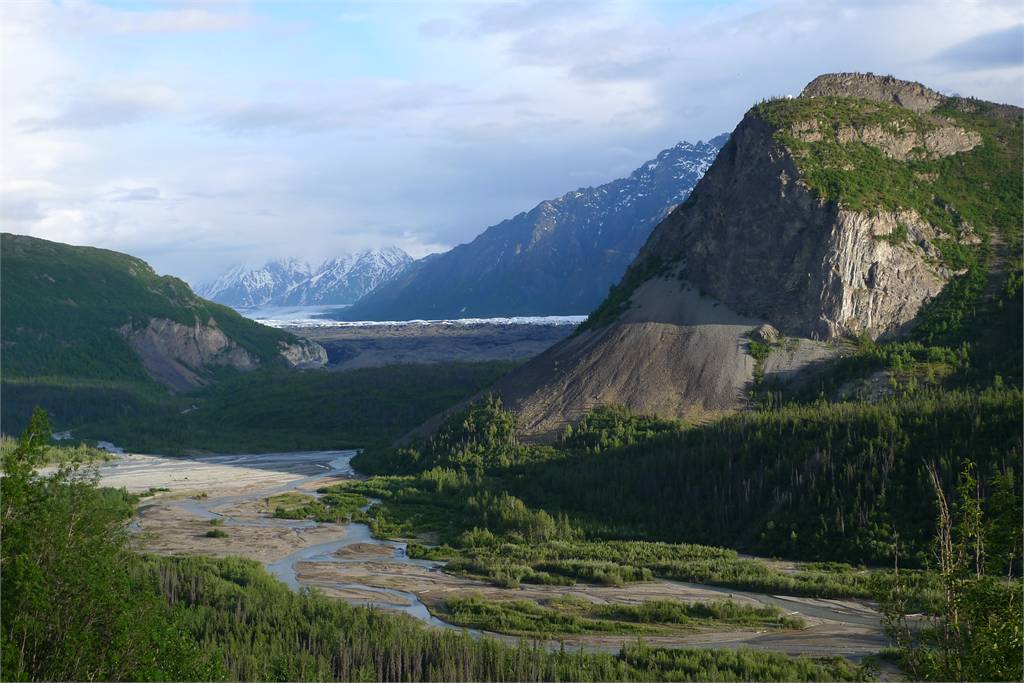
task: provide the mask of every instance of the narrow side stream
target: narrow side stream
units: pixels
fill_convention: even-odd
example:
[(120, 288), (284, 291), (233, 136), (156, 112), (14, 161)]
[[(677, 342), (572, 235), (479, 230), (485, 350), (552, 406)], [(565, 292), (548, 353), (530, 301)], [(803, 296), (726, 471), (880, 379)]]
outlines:
[[(353, 450), (300, 454), (312, 465), (323, 469), (319, 472), (278, 486), (238, 495), (214, 497), (202, 499), (192, 498), (167, 503), (203, 520), (221, 519), (225, 527), (248, 526), (287, 528), (299, 531), (325, 526), (313, 520), (294, 520), (269, 517), (245, 518), (234, 517), (214, 510), (254, 501), (263, 500), (278, 494), (310, 488), (321, 480), (336, 477), (356, 478), (350, 461), (358, 452)], [(266, 565), (268, 571), (295, 591), (303, 587), (298, 579), (297, 566), (300, 562), (340, 563), (362, 561), (339, 558), (335, 553), (345, 547), (356, 544), (372, 545), (387, 548), (392, 552), (387, 561), (400, 564), (417, 566), (440, 571), (442, 563), (409, 558), (406, 543), (381, 540), (374, 537), (366, 524), (353, 522), (343, 525), (344, 538), (305, 547)], [(381, 595), (381, 600), (349, 600), (350, 603), (403, 612), (434, 626), (477, 633), (448, 623), (433, 616), (423, 602), (414, 593), (354, 583), (338, 583), (332, 586), (340, 590), (353, 589), (371, 595)], [(255, 455), (243, 456), (216, 456), (202, 460), (218, 464), (242, 466), (261, 457)], [(316, 497), (320, 495), (314, 491), (302, 491)], [(364, 509), (380, 501), (372, 499)]]
[[(265, 469), (299, 476), (288, 483), (272, 485), (235, 495), (160, 501), (153, 505), (175, 507), (193, 517), (205, 520), (221, 520), (225, 527), (268, 527), (290, 530), (296, 534), (321, 527), (335, 527), (344, 532), (343, 538), (303, 547), (264, 565), (269, 572), (297, 592), (305, 586), (298, 578), (298, 563), (337, 564), (373, 562), (365, 558), (339, 556), (339, 551), (353, 544), (387, 549), (376, 558), (380, 561), (441, 572), (445, 563), (409, 558), (406, 543), (374, 538), (367, 524), (351, 522), (343, 525), (322, 524), (312, 520), (295, 520), (275, 518), (261, 513), (250, 504), (244, 512), (233, 513), (234, 506), (261, 501), (280, 493), (295, 492), (318, 496), (315, 490), (320, 482), (332, 478), (358, 478), (350, 463), (357, 451), (323, 451), (200, 457), (186, 460), (175, 458), (153, 458), (132, 460), (130, 455), (100, 466), (133, 480), (136, 489), (161, 480), (181, 481), (180, 470), (202, 464), (232, 466), (245, 469)], [(483, 632), (454, 625), (434, 617), (416, 594), (405, 590), (369, 585), (350, 580), (333, 582), (317, 580), (313, 585), (346, 593), (337, 597), (352, 604), (405, 613), (431, 626), (469, 633), (475, 637), (486, 635), (511, 643), (520, 642), (518, 637)], [(879, 615), (833, 601), (811, 601), (713, 586), (668, 582), (727, 595), (740, 596), (807, 616), (837, 622), (854, 629), (879, 628)], [(717, 643), (717, 647), (758, 647), (754, 640), (763, 641), (766, 649), (785, 651), (787, 643), (804, 652), (828, 647), (806, 642), (813, 634), (760, 634), (756, 638)], [(872, 650), (877, 639), (879, 648), (888, 642), (882, 635), (852, 631), (839, 634), (851, 641), (845, 655), (855, 659)], [(617, 652), (622, 644), (616, 643), (573, 644), (573, 650)], [(528, 639), (549, 650), (561, 649), (561, 643), (555, 640)], [(139, 508), (138, 516), (144, 520), (149, 504)], [(139, 531), (138, 517), (128, 528)], [(379, 501), (372, 499), (365, 509)]]

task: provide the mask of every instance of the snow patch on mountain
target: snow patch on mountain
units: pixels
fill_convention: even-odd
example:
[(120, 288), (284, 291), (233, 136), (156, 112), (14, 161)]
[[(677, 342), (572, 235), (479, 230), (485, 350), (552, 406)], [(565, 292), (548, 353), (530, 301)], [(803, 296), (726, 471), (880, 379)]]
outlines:
[(488, 228), (470, 242), (418, 262), (405, 273), (375, 290), (341, 315), (348, 320), (388, 320), (583, 314), (592, 310), (606, 297), (609, 287), (619, 281), (628, 266), (647, 239), (656, 224), (688, 197), (691, 191), (711, 165), (728, 136), (723, 135), (704, 142), (680, 142), (639, 165), (629, 176), (595, 187), (581, 187), (538, 204), (533, 208)]
[(196, 292), (205, 298), (237, 308), (247, 308), (271, 305), (343, 305), (352, 304), (380, 285), (401, 273), (413, 260), (399, 247), (387, 247), (344, 254), (328, 259), (317, 265), (292, 257), (267, 262), (259, 267), (236, 265), (212, 282), (196, 286)]

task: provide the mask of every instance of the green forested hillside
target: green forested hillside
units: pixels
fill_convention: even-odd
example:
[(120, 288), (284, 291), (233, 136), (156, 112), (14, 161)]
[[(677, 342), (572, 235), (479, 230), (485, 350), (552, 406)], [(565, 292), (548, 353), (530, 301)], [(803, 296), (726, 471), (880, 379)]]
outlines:
[(0, 239), (2, 271), (4, 369), (6, 377), (67, 377), (109, 380), (146, 380), (143, 371), (117, 331), (123, 325), (144, 326), (151, 318), (166, 318), (189, 326), (212, 319), (231, 339), (266, 363), (278, 355), (277, 343), (294, 339), (289, 333), (254, 323), (231, 309), (196, 296), (185, 282), (172, 276), (158, 276), (146, 262), (126, 254), (88, 247), (77, 247), (4, 232)]
[[(889, 103), (852, 97), (820, 97), (783, 98), (759, 104), (752, 111), (776, 129), (775, 138), (791, 151), (803, 180), (819, 197), (853, 210), (913, 209), (944, 233), (938, 245), (951, 265), (965, 266), (959, 243), (965, 223), (981, 237), (1003, 232), (1007, 238), (1019, 240), (1022, 148), (1020, 109), (976, 100), (952, 98), (930, 112), (922, 113)], [(937, 156), (924, 146), (924, 141), (952, 123), (980, 136), (981, 144), (966, 152)], [(897, 139), (915, 136), (921, 145), (910, 150), (904, 158), (857, 139), (849, 139), (850, 131), (870, 131)]]
[[(465, 471), (463, 505), (476, 490), (504, 491), (552, 514), (565, 514), (591, 538), (706, 543), (772, 556), (893, 566), (897, 559), (902, 566), (925, 566), (930, 555), (936, 510), (932, 503), (927, 468), (934, 467), (952, 499), (957, 477), (968, 460), (976, 464), (984, 493), (1006, 492), (1001, 505), (1021, 506), (1021, 392), (1015, 388), (980, 392), (931, 392), (917, 397), (878, 403), (819, 403), (737, 415), (700, 427), (636, 417), (615, 410), (595, 413), (553, 447), (519, 445), (511, 437), (515, 418), (493, 403), (475, 406), (455, 418), (435, 441), (396, 451), (369, 451), (354, 461), (362, 470), (375, 473)], [(1021, 549), (1019, 543), (991, 553), (993, 563), (1019, 573)], [(459, 514), (470, 526), (481, 518), (468, 512)], [(459, 498), (447, 493), (451, 506)]]
[[(1014, 390), (973, 393), (947, 392), (876, 404), (820, 403), (736, 416), (708, 425), (682, 429), (615, 448), (571, 448), (569, 457), (535, 468), (522, 468), (511, 489), (530, 503), (550, 509), (567, 509), (587, 517), (594, 532), (601, 536), (713, 543), (771, 556), (892, 565), (898, 552), (904, 565), (923, 566), (928, 559), (936, 512), (931, 504), (927, 466), (936, 466), (950, 491), (966, 459), (977, 463), (987, 492), (1005, 475), (1010, 489), (1020, 492), (1021, 424), (1021, 392)], [(612, 512), (606, 501), (619, 501)]]
[(5, 232), (0, 238), (0, 279), (4, 430), (14, 434), (25, 424), (34, 404), (47, 407), (61, 426), (112, 415), (141, 413), (166, 402), (166, 389), (148, 376), (119, 329), (126, 326), (136, 330), (146, 326), (151, 319), (163, 318), (190, 326), (212, 320), (226, 335), (264, 364), (277, 363), (279, 342), (295, 340), (291, 334), (249, 321), (231, 309), (197, 297), (184, 282), (174, 277), (157, 275), (145, 261), (121, 253), (87, 247), (78, 247)]

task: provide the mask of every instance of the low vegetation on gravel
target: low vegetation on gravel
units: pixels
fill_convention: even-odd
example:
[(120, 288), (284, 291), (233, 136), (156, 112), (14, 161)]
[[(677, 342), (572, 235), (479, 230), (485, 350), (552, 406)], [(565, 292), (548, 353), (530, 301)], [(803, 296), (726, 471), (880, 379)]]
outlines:
[(777, 607), (741, 605), (728, 600), (709, 602), (682, 603), (670, 600), (645, 601), (635, 605), (615, 604), (600, 604), (572, 596), (563, 596), (548, 600), (542, 605), (529, 600), (489, 600), (477, 595), (447, 599), (438, 615), (456, 625), (495, 632), (537, 637), (550, 637), (577, 634), (616, 634), (661, 635), (712, 628), (739, 627), (769, 629), (800, 629), (807, 626), (803, 619), (786, 615)]
[(240, 559), (141, 557), (128, 550), (124, 521), (131, 515), (135, 499), (119, 491), (97, 488), (94, 482), (62, 473), (46, 479), (36, 476), (50, 436), (45, 415), (38, 412), (17, 446), (4, 454), (0, 517), (3, 521), (0, 562), (4, 578), (4, 608), (0, 614), (0, 664), (10, 680), (354, 680), (407, 681), (434, 680), (608, 681), (627, 680), (865, 680), (867, 671), (841, 658), (809, 659), (756, 651), (664, 650), (634, 644), (618, 654), (555, 652), (523, 642), (517, 646), (426, 627), (411, 618), (347, 604), (310, 591), (294, 592), (268, 574), (257, 562)]

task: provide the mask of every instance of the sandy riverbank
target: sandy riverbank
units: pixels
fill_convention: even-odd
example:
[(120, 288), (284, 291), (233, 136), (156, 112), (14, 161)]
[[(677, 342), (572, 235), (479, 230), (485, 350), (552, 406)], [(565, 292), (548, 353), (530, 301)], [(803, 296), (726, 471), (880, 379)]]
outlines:
[[(804, 619), (808, 627), (802, 630), (772, 630), (719, 626), (643, 637), (648, 644), (667, 647), (750, 647), (794, 654), (862, 656), (878, 651), (887, 644), (875, 610), (859, 602), (781, 597), (659, 580), (615, 587), (590, 585), (498, 587), (463, 576), (445, 573), (439, 564), (406, 558), (403, 544), (373, 539), (364, 525), (319, 524), (309, 520), (274, 519), (265, 501), (271, 496), (292, 491), (308, 493), (355, 476), (347, 462), (353, 453), (331, 452), (185, 458), (128, 455), (99, 467), (102, 484), (139, 492), (167, 488), (143, 499), (136, 524), (135, 546), (141, 551), (170, 554), (247, 557), (261, 562), (292, 586), (312, 586), (337, 599), (407, 612), (435, 626), (445, 626), (431, 615), (444, 617), (444, 603), (448, 598), (478, 595), (491, 600), (530, 600), (543, 603), (563, 595), (606, 604), (635, 604), (652, 600), (699, 602), (729, 599), (744, 605), (773, 604)], [(561, 636), (566, 645), (613, 651), (637, 639), (635, 635), (585, 635)], [(225, 537), (206, 536), (213, 529), (224, 531)]]

